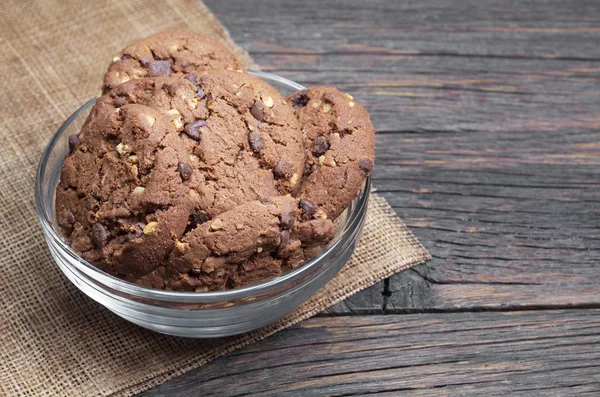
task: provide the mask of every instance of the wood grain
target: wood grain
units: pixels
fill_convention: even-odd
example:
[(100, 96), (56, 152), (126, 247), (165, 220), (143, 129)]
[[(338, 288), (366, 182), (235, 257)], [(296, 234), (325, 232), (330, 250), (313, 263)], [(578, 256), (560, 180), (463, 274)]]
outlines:
[(205, 2), (230, 31), (234, 40), (245, 48), (264, 69), (308, 85), (333, 84), (349, 92), (368, 108), (378, 132), (374, 184), (435, 257), (431, 262), (395, 276), (352, 297), (320, 316), (250, 347), (209, 364), (147, 392), (146, 396), (212, 395), (309, 396), (338, 395), (427, 396), (431, 395), (548, 396), (600, 395), (600, 310), (599, 270), (600, 256), (600, 51), (600, 3), (593, 0), (570, 2), (554, 0), (504, 2), (499, 0), (414, 2), (374, 0), (225, 2), (210, 0)]
[(561, 395), (598, 395), (600, 387), (600, 310), (568, 310), (564, 311), (536, 311), (496, 313), (445, 313), (393, 316), (365, 316), (314, 318), (248, 348), (238, 351), (147, 392), (143, 396), (184, 396), (188, 395), (217, 396), (350, 396), (368, 394), (428, 396), (433, 394), (449, 396), (462, 395), (516, 396)]
[(597, 133), (571, 133), (559, 131), (547, 131), (543, 133), (495, 133), (493, 142), (484, 134), (466, 134), (445, 136), (441, 141), (436, 134), (423, 133), (411, 138), (393, 134), (380, 136), (379, 166), (375, 180), (380, 191), (435, 256), (433, 261), (392, 279), (392, 295), (387, 308), (391, 310), (418, 309), (510, 308), (529, 306), (546, 307), (599, 305), (600, 292), (597, 288), (600, 278), (600, 225), (597, 220), (600, 208), (600, 160)]
[(208, 5), (229, 28), (234, 39), (248, 50), (263, 68), (306, 84), (334, 84), (350, 92), (369, 109), (378, 132), (374, 184), (433, 254), (434, 260), (388, 281), (333, 308), (329, 313), (369, 313), (494, 308), (600, 306), (600, 293), (593, 287), (598, 278), (600, 224), (596, 220), (600, 205), (600, 139), (600, 53), (595, 43), (600, 42), (600, 2), (582, 1), (572, 6), (560, 1), (524, 1), (514, 5), (488, 0), (476, 2), (434, 1), (416, 5), (410, 2), (360, 1), (240, 4), (208, 1)]
[(593, 1), (579, 1), (574, 5), (561, 1), (521, 1), (516, 4), (499, 1), (428, 1), (426, 5), (403, 1), (337, 1), (325, 2), (312, 0), (294, 3), (268, 1), (259, 3), (207, 2), (230, 30), (234, 39), (251, 53), (255, 60), (266, 70), (284, 75), (304, 84), (332, 84), (349, 91), (368, 107), (378, 131), (533, 131), (563, 129), (597, 129), (600, 125), (600, 100), (598, 82), (600, 71), (600, 3)]

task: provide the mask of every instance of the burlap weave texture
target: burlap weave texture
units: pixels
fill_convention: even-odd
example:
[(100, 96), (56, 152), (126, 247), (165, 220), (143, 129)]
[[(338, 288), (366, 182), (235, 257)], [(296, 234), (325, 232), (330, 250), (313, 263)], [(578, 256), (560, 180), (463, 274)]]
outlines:
[(372, 195), (364, 235), (354, 256), (338, 276), (308, 302), (277, 323), (246, 335), (210, 341), (190, 340), (159, 335), (125, 322), (79, 292), (61, 273), (50, 257), (35, 214), (33, 195), (35, 171), (43, 148), (61, 123), (82, 104), (98, 92), (102, 74), (115, 54), (129, 41), (164, 30), (191, 30), (221, 38), (249, 67), (254, 66), (247, 54), (232, 43), (225, 30), (201, 2), (194, 0), (153, 0), (80, 2), (73, 0), (51, 0), (36, 2), (10, 0), (3, 5), (0, 17), (0, 47), (4, 56), (0, 66), (2, 95), (0, 99), (0, 281), (0, 304), (4, 317), (0, 324), (0, 395), (58, 395), (79, 396), (102, 395), (131, 395), (153, 386), (237, 348), (254, 342), (311, 316), (388, 276), (428, 259), (429, 255), (380, 196)]

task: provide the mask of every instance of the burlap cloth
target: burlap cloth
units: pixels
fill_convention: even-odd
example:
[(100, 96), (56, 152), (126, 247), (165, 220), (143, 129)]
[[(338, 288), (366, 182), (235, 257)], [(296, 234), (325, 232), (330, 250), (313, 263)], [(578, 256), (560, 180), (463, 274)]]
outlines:
[(70, 284), (52, 261), (35, 214), (33, 194), (35, 170), (42, 151), (51, 136), (68, 115), (98, 92), (102, 74), (112, 57), (131, 40), (163, 30), (192, 30), (220, 38), (249, 65), (253, 63), (245, 52), (234, 45), (221, 25), (201, 2), (194, 0), (81, 1), (71, 0), (52, 0), (35, 2), (10, 0), (4, 2), (0, 17), (0, 44), (3, 56), (0, 65), (1, 94), (0, 101), (0, 298), (3, 318), (0, 322), (0, 395), (56, 395), (75, 396), (135, 394), (201, 365), (216, 357), (261, 339), (311, 316), (388, 276), (428, 259), (429, 255), (380, 196), (372, 195), (364, 235), (354, 256), (334, 280), (303, 306), (271, 326), (245, 335), (217, 340), (198, 340), (170, 337), (150, 332), (126, 322), (86, 297)]

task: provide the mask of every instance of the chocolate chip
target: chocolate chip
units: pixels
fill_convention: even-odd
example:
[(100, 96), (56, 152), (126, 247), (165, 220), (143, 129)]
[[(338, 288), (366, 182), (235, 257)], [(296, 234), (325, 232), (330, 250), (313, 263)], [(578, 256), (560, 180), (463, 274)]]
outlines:
[(264, 113), (264, 106), (262, 102), (263, 101), (255, 100), (254, 104), (253, 105), (250, 109), (251, 114), (256, 120), (260, 121), (264, 121), (265, 114)]
[(290, 241), (290, 235), (289, 231), (285, 230), (284, 230), (280, 232), (280, 241), (279, 245), (280, 249), (282, 249), (286, 247), (289, 243)]
[(74, 215), (71, 211), (68, 211), (67, 216), (67, 222), (72, 225), (76, 222), (76, 219)]
[(200, 276), (202, 274), (202, 270), (201, 269), (191, 268), (188, 273), (193, 276)]
[(124, 54), (123, 56), (122, 54), (121, 60), (123, 61), (125, 60), (132, 59), (132, 56), (128, 54)]
[(202, 210), (193, 211), (189, 218), (189, 222), (191, 226), (195, 226), (206, 222), (210, 220), (211, 218), (208, 213)]
[(69, 153), (73, 153), (79, 143), (79, 138), (77, 134), (74, 134), (69, 136), (68, 141)]
[(358, 163), (359, 169), (367, 174), (371, 172), (373, 167), (373, 163), (368, 159), (360, 159)]
[(84, 204), (87, 210), (97, 211), (99, 208), (99, 204), (98, 200), (94, 197), (89, 196), (84, 200)]
[(190, 179), (193, 173), (193, 168), (188, 164), (183, 162), (179, 162), (178, 165), (178, 169), (182, 179), (185, 181)]
[(310, 99), (307, 95), (307, 91), (305, 89), (294, 94), (291, 99), (293, 108), (296, 109), (301, 108), (306, 106)]
[(282, 159), (281, 159), (276, 165), (274, 169), (273, 168), (273, 172), (276, 178), (290, 178), (293, 174), (294, 169), (293, 165), (286, 161)]
[(205, 93), (204, 92), (197, 81), (197, 76), (194, 74), (190, 74), (185, 77), (185, 78), (196, 86), (197, 90), (197, 96), (201, 99), (203, 99), (205, 97)]
[(131, 226), (129, 230), (132, 232), (128, 234), (129, 240), (133, 240), (142, 236), (143, 234), (143, 229), (147, 225), (141, 222), (136, 223), (136, 224)]
[(120, 107), (124, 105), (127, 101), (124, 97), (115, 97), (113, 100), (113, 105), (117, 107)]
[(99, 223), (95, 223), (92, 228), (91, 233), (92, 240), (96, 247), (101, 248), (106, 244), (107, 238), (107, 231), (105, 227), (101, 224)]
[(200, 141), (201, 137), (200, 130), (200, 128), (204, 127), (208, 125), (207, 121), (203, 120), (197, 120), (197, 121), (190, 123), (186, 124), (184, 128), (184, 132), (191, 138), (197, 141)]
[(316, 213), (318, 208), (318, 206), (311, 201), (310, 201), (306, 199), (300, 199), (299, 203), (299, 207), (300, 207), (302, 211), (302, 216), (300, 217), (304, 220), (307, 220), (312, 218)]
[(253, 131), (249, 133), (249, 143), (251, 148), (253, 152), (258, 153), (262, 150), (263, 146), (263, 141), (260, 135), (257, 131)]
[(282, 213), (279, 218), (280, 218), (280, 226), (282, 229), (289, 230), (293, 227), (295, 221), (294, 216), (292, 213), (286, 212), (287, 213)]
[(329, 150), (330, 146), (329, 142), (325, 136), (317, 136), (313, 141), (313, 147), (312, 151), (315, 156), (320, 156), (324, 154)]
[(171, 64), (167, 61), (159, 60), (161, 61), (155, 61), (150, 64), (149, 72), (149, 76), (152, 77), (166, 77), (170, 76), (171, 72)]

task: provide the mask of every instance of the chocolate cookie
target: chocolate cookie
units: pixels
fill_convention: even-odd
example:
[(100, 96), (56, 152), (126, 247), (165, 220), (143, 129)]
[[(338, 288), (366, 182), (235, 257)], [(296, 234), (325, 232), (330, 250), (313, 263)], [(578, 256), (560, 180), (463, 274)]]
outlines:
[(300, 196), (313, 202), (325, 211), (330, 219), (336, 219), (358, 194), (367, 176), (371, 173), (374, 162), (374, 129), (367, 111), (349, 95), (341, 92), (334, 87), (316, 86), (295, 93), (285, 98), (293, 107), (302, 129), (307, 156), (303, 181)]
[(176, 240), (182, 238), (189, 230), (242, 203), (297, 192), (304, 163), (301, 133), (292, 109), (274, 89), (258, 79), (243, 73), (224, 71), (212, 71), (204, 76), (189, 75), (187, 79), (170, 77), (144, 78), (121, 84), (98, 100), (80, 134), (69, 139), (70, 154), (65, 160), (57, 193), (57, 209), (59, 225), (68, 233), (71, 247), (85, 259), (112, 273), (127, 279), (135, 279), (164, 271), (167, 257), (173, 249)]
[[(177, 242), (162, 276), (167, 289), (205, 291), (240, 287), (266, 280), (294, 267), (313, 256), (316, 250), (320, 250), (333, 236), (332, 220), (326, 219), (326, 215), (315, 207), (315, 211), (307, 213), (298, 200), (288, 196), (279, 196), (268, 200), (248, 202), (223, 213), (211, 220), (196, 227)], [(161, 278), (161, 274), (154, 274), (153, 286)]]
[(190, 74), (198, 74), (203, 71), (211, 69), (220, 69), (243, 70), (243, 67), (232, 53), (212, 38), (192, 32), (163, 32), (134, 42), (122, 50), (120, 57), (115, 58), (104, 77), (103, 93), (107, 93), (111, 89), (129, 80), (147, 77), (180, 77)]

